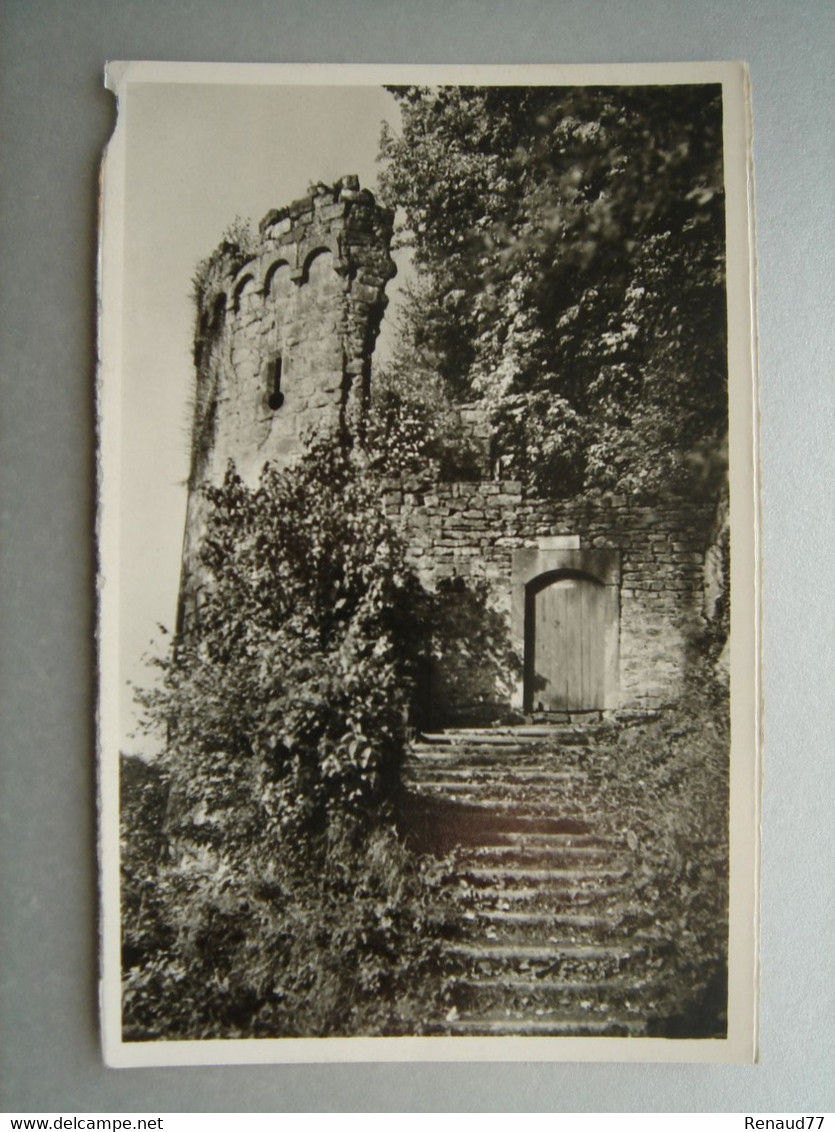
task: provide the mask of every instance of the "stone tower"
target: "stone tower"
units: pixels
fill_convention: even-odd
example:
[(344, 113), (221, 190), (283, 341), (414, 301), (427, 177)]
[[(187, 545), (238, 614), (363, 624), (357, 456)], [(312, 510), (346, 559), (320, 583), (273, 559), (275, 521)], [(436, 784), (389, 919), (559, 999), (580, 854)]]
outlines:
[(178, 621), (180, 630), (194, 607), (200, 583), (199, 550), (205, 524), (203, 486), (221, 481), (230, 458), (246, 482), (254, 483), (265, 463), (288, 467), (315, 436), (348, 445), (361, 438), (370, 394), (371, 357), (387, 301), (384, 288), (396, 270), (390, 252), (394, 213), (377, 205), (371, 191), (360, 188), (356, 176), (345, 176), (333, 187), (321, 185), (287, 207), (269, 212), (260, 224), (256, 248), (246, 251), (225, 242), (205, 264), (197, 285), (197, 321), (194, 351), (196, 374), (192, 451)]

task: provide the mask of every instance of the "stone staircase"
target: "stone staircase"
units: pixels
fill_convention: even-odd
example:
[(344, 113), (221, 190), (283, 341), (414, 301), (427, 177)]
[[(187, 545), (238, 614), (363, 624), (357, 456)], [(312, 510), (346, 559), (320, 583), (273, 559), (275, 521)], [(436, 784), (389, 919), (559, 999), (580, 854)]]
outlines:
[(406, 771), (409, 806), (408, 838), (419, 851), (432, 853), (442, 860), (442, 890), (453, 911), (453, 929), (443, 942), (442, 961), (447, 980), (448, 1014), (432, 1025), (434, 1033), (480, 1035), (627, 1036), (646, 1033), (646, 1001), (653, 988), (645, 941), (627, 926), (632, 893), (629, 846), (607, 831), (608, 824), (599, 810), (590, 769), (605, 743), (606, 729), (586, 726), (547, 726), (483, 731), (456, 730), (422, 737), (414, 746)]

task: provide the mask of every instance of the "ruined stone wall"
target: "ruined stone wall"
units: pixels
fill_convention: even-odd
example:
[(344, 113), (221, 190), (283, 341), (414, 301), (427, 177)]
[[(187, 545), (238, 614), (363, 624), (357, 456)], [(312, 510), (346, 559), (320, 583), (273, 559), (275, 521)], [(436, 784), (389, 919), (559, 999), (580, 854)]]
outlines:
[(315, 436), (349, 444), (361, 437), (370, 393), (371, 357), (386, 303), (385, 285), (396, 272), (390, 253), (394, 213), (378, 206), (369, 190), (361, 190), (356, 177), (344, 177), (335, 187), (318, 186), (310, 195), (264, 217), (256, 245), (246, 256), (232, 246), (222, 246), (205, 267), (197, 298), (198, 318), (195, 342), (196, 383), (189, 498), (181, 580), (180, 625), (194, 603), (200, 586), (199, 549), (205, 528), (205, 504), (201, 488), (222, 479), (230, 458), (246, 481), (254, 484), (266, 462), (282, 467), (292, 464)]
[[(703, 571), (713, 518), (711, 507), (617, 496), (557, 501), (525, 499), (518, 481), (434, 483), (423, 480), (389, 480), (383, 497), (388, 515), (404, 535), (410, 561), (425, 585), (433, 589), (441, 578), (483, 579), (489, 584), (492, 606), (501, 612), (521, 664), (524, 647), (524, 622), (520, 611), (526, 582), (536, 573), (568, 565), (582, 569), (585, 559), (609, 550), (611, 582), (617, 600), (616, 680), (608, 707), (620, 709), (651, 709), (671, 700), (680, 688), (692, 641), (703, 625)], [(521, 682), (513, 697), (513, 707), (523, 708)]]

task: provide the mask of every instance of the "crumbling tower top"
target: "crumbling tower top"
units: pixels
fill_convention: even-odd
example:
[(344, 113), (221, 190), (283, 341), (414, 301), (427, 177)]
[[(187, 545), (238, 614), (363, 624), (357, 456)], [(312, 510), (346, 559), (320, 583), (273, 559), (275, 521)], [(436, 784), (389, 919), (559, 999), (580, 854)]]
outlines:
[(360, 188), (357, 176), (344, 176), (333, 186), (317, 185), (304, 197), (263, 217), (254, 246), (242, 247), (225, 241), (202, 267), (197, 285), (197, 323), (194, 349), (196, 386), (181, 601), (193, 583), (203, 528), (202, 486), (220, 481), (231, 458), (244, 479), (254, 483), (266, 461), (281, 467), (293, 463), (314, 436), (349, 445), (362, 436), (370, 394), (371, 358), (387, 301), (384, 288), (396, 270), (390, 251), (394, 213), (378, 205), (371, 191)]
[[(362, 415), (368, 401), (371, 357), (387, 300), (383, 289), (396, 270), (390, 255), (393, 213), (378, 206), (371, 191), (360, 189), (356, 176), (345, 176), (334, 186), (317, 185), (307, 196), (263, 218), (255, 248), (243, 252), (224, 243), (208, 263), (198, 297), (199, 316), (195, 348), (198, 412), (195, 419), (195, 453), (212, 453), (211, 465), (222, 470), (231, 456), (245, 477), (269, 460), (280, 465), (293, 461), (312, 432), (350, 437), (362, 428)], [(213, 474), (193, 467), (192, 482)]]

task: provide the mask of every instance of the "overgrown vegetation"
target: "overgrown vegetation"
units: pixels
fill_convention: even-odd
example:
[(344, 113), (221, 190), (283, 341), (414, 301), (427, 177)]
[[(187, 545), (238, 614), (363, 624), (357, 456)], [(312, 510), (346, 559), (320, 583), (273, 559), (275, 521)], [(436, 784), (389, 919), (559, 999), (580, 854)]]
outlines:
[(401, 356), (374, 373), (371, 410), (367, 424), (365, 445), (371, 466), (382, 476), (419, 476), (424, 479), (429, 473), (444, 481), (477, 479), (483, 470), (483, 457), (463, 425), (459, 409), (450, 398), (438, 374), (411, 359), (407, 364)]
[(682, 697), (656, 720), (618, 727), (614, 749), (587, 768), (598, 792), (600, 810), (607, 815), (611, 833), (630, 847), (636, 899), (626, 913), (624, 923), (650, 950), (647, 970), (653, 982), (648, 1002), (651, 1035), (673, 1037), (723, 1037), (727, 1021), (727, 964), (729, 897), (729, 712), (727, 683), (717, 678), (706, 661), (695, 668)]
[(492, 415), (496, 459), (531, 489), (565, 497), (584, 489), (709, 492), (715, 488), (715, 463), (721, 466), (727, 407), (721, 90), (702, 85), (667, 87), (548, 88), (478, 87), (392, 88), (402, 113), (402, 134), (384, 131), (382, 193), (406, 215), (400, 237), (412, 246), (417, 276), (406, 310), (402, 361), (437, 371), (453, 401), (482, 400)]
[(256, 489), (247, 488), (231, 467), (222, 486), (207, 489), (210, 519), (202, 547), (203, 588), (183, 634), (157, 662), (162, 682), (141, 694), (149, 728), (165, 736), (165, 750), (153, 767), (125, 766), (123, 806), (124, 1024), (130, 1038), (418, 1032), (436, 992), (431, 962), (438, 933), (429, 922), (436, 903), (431, 874), (400, 846), (393, 831), (394, 804), (406, 735), (406, 713), (420, 637), (413, 614), (416, 583), (404, 566), (403, 549), (385, 519), (373, 481), (336, 446), (316, 445), (290, 473), (266, 468)]
[(325, 836), (280, 846), (254, 839), (250, 851), (229, 858), (220, 844), (210, 858), (191, 855), (183, 842), (170, 844), (168, 858), (142, 858), (131, 850), (138, 828), (123, 822), (123, 1026), (126, 1040), (419, 1033), (435, 1013), (441, 989), (436, 959), (440, 924), (433, 874), (404, 848), (388, 824), (360, 831), (354, 823), (332, 824)]
[(507, 718), (512, 694), (522, 674), (522, 659), (511, 644), (506, 618), (494, 607), (489, 585), (482, 579), (467, 579), (458, 576), (439, 579), (435, 593), (425, 594), (423, 679), (420, 683), (413, 713), (417, 722), (424, 728), (460, 724), (483, 724)]
[[(477, 478), (486, 460), (462, 422), (461, 407), (478, 401), (490, 418), (493, 465), (535, 493), (567, 497), (591, 489), (711, 495), (721, 479), (727, 414), (720, 94), (702, 86), (666, 88), (398, 88), (404, 134), (384, 134), (382, 192), (403, 209), (417, 273), (405, 309), (400, 349), (375, 378), (364, 452), (351, 456), (333, 444), (314, 444), (292, 472), (267, 468), (253, 490), (230, 468), (223, 485), (206, 489), (208, 524), (201, 551), (199, 600), (158, 665), (160, 682), (141, 694), (148, 729), (164, 737), (164, 751), (155, 761), (122, 760), (122, 833), (124, 1024), (127, 1039), (419, 1033), (445, 1007), (437, 954), (444, 904), (433, 868), (403, 847), (395, 831), (396, 805), (409, 721), (447, 723), (453, 704), (493, 717), (520, 673), (486, 586), (452, 579), (429, 595), (418, 583), (381, 507), (379, 476), (426, 474), (449, 480)], [(654, 722), (619, 727), (612, 752), (586, 768), (612, 833), (629, 845), (639, 882), (625, 924), (646, 942), (657, 981), (651, 1008), (661, 1035), (713, 1036), (724, 1028), (728, 898), (728, 693), (713, 677), (713, 663), (727, 637), (727, 593), (718, 602), (709, 652), (679, 703)], [(227, 307), (221, 279), (251, 259), (256, 241), (249, 225), (237, 219), (197, 271), (195, 436), (208, 446), (219, 398), (207, 375)], [(192, 453), (192, 484), (205, 451)]]
[(254, 257), (258, 244), (258, 235), (254, 225), (250, 219), (237, 215), (223, 232), (220, 242), (213, 252), (198, 263), (192, 280), (192, 284), (195, 300), (199, 303), (213, 281), (221, 282), (227, 273), (233, 273)]

